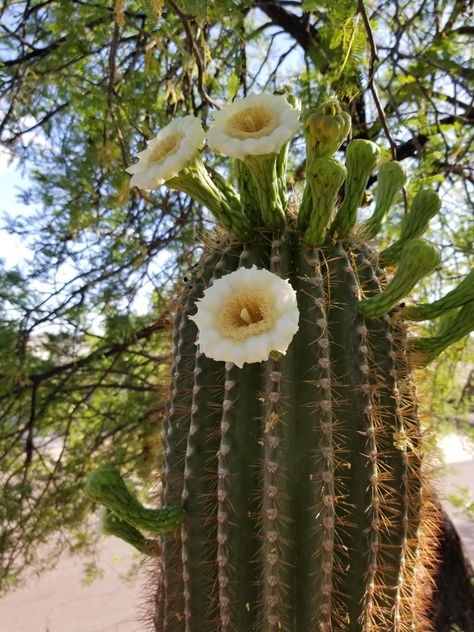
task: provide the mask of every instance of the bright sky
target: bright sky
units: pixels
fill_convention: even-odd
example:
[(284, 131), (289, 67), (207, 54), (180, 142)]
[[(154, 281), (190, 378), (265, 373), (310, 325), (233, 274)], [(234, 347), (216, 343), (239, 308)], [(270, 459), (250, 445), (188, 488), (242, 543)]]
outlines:
[(25, 187), (28, 181), (14, 163), (9, 164), (9, 159), (8, 154), (4, 151), (0, 149), (0, 190), (1, 194), (0, 201), (0, 259), (4, 260), (7, 268), (10, 268), (18, 264), (28, 256), (29, 251), (18, 237), (13, 235), (9, 235), (4, 229), (5, 221), (5, 212), (11, 216), (26, 215), (33, 213), (33, 207), (28, 207), (17, 200), (19, 194), (20, 188)]

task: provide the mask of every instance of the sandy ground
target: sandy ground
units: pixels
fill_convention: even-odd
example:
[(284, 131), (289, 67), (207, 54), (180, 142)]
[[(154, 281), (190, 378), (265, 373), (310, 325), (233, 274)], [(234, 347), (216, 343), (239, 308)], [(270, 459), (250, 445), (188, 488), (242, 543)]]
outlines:
[(117, 538), (104, 538), (97, 562), (104, 572), (103, 578), (95, 580), (91, 586), (82, 584), (84, 559), (77, 557), (66, 557), (61, 560), (54, 570), (45, 573), (37, 580), (31, 580), (23, 587), (0, 600), (0, 632), (138, 632), (143, 630), (138, 619), (142, 596), (140, 590), (141, 577), (131, 585), (122, 578), (132, 566), (134, 558), (131, 547)]
[[(87, 586), (82, 584), (84, 559), (78, 558), (63, 558), (54, 570), (46, 573), (37, 580), (31, 580), (23, 587), (0, 600), (0, 632), (139, 632), (143, 630), (139, 617), (143, 577), (138, 577), (131, 585), (122, 578), (130, 568), (134, 558), (131, 547), (116, 538), (105, 538), (97, 561), (104, 571), (104, 577)], [(446, 468), (440, 480), (440, 489), (444, 494), (455, 493), (458, 487), (469, 487), (474, 499), (474, 447), (455, 435), (448, 435), (440, 445), (445, 456)], [(474, 561), (474, 524), (447, 503), (451, 515), (462, 537), (470, 557)]]

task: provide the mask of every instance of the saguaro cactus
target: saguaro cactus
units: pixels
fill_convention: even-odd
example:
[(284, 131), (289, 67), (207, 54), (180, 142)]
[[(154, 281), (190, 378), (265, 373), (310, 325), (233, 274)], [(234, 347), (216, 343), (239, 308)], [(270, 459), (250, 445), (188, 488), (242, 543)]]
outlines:
[[(281, 95), (245, 99), (219, 111), (207, 137), (210, 146), (235, 158), (243, 199), (221, 178), (213, 179), (220, 195), (215, 195), (196, 152), (161, 179), (167, 156), (142, 160), (133, 169), (151, 189), (164, 182), (187, 191), (200, 190), (199, 201), (214, 196), (209, 206), (228, 231), (216, 238), (189, 279), (177, 304), (170, 399), (163, 424), (162, 513), (156, 524), (168, 524), (168, 532), (160, 534), (161, 554), (157, 559), (153, 620), (156, 632), (397, 632), (430, 630), (426, 614), (430, 587), (429, 574), (436, 552), (437, 518), (427, 480), (416, 393), (411, 373), (414, 362), (425, 363), (444, 347), (439, 340), (416, 339), (413, 346), (403, 317), (424, 318), (424, 310), (400, 305), (417, 281), (440, 264), (436, 249), (420, 237), (420, 227), (437, 206), (434, 193), (419, 195), (404, 222), (398, 247), (386, 250), (386, 260), (397, 269), (388, 276), (366, 237), (374, 238), (406, 178), (399, 163), (383, 164), (374, 216), (363, 226), (357, 226), (357, 210), (380, 151), (374, 143), (357, 139), (348, 144), (347, 170), (333, 157), (349, 132), (348, 118), (335, 101), (303, 117), (307, 149), (307, 183), (299, 212), (285, 203), (286, 146), (298, 127), (298, 114)], [(427, 318), (456, 307), (463, 325), (450, 330), (446, 345), (472, 328), (472, 275), (462, 287), (426, 310)], [(166, 127), (154, 142), (154, 147), (166, 147)], [(181, 518), (175, 507), (184, 509), (185, 515), (179, 527), (169, 532)], [(114, 494), (107, 494), (108, 510), (114, 512)], [(116, 514), (127, 522), (123, 502)], [(429, 210), (422, 209), (422, 197), (429, 197)], [(190, 145), (183, 132), (177, 143)]]

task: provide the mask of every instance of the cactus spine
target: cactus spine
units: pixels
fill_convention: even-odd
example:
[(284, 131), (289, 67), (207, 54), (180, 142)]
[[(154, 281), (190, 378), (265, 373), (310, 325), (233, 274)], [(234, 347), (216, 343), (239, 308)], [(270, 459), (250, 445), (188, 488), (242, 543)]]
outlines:
[[(283, 132), (279, 150), (270, 149), (280, 128), (268, 96), (260, 105), (252, 95), (252, 107), (234, 103), (225, 131), (228, 141), (216, 127), (211, 139), (216, 148), (231, 145), (242, 190), (241, 208), (233, 211), (239, 197), (233, 192), (223, 225), (231, 230), (208, 249), (177, 301), (170, 395), (163, 423), (162, 509), (151, 515), (158, 523), (160, 547), (153, 589), (153, 625), (156, 632), (417, 632), (428, 630), (429, 575), (436, 553), (437, 518), (427, 478), (416, 394), (411, 374), (413, 361), (428, 362), (454, 339), (417, 339), (411, 344), (399, 304), (422, 276), (430, 273), (440, 262), (436, 248), (419, 237), (438, 204), (430, 192), (429, 209), (406, 220), (395, 257), (386, 259), (399, 266), (390, 280), (378, 255), (360, 236), (376, 234), (406, 176), (398, 164), (382, 167), (380, 190), (383, 198), (365, 229), (356, 226), (356, 215), (380, 149), (372, 142), (354, 140), (348, 147), (347, 176), (342, 204), (338, 207), (338, 192), (347, 171), (332, 157), (349, 132), (348, 118), (334, 102), (304, 118), (307, 149), (307, 182), (298, 217), (284, 210), (284, 169), (289, 136)], [(285, 353), (268, 352), (260, 362), (250, 361), (233, 363), (231, 350), (226, 361), (206, 356), (194, 319), (208, 287), (215, 288), (235, 271), (256, 266), (290, 282), (296, 297), (300, 325)], [(471, 276), (455, 291), (430, 308), (437, 316), (462, 304), (453, 330), (458, 337), (473, 328)], [(247, 291), (233, 317), (244, 347), (253, 341), (245, 329), (263, 320), (257, 302), (249, 302)], [(215, 318), (206, 337), (223, 337), (219, 353), (235, 345), (218, 323), (225, 306), (214, 299)], [(150, 515), (132, 503), (134, 515), (127, 516), (128, 498), (117, 507), (117, 517), (139, 528), (136, 518)], [(113, 513), (116, 494), (100, 489), (97, 496)], [(215, 185), (223, 192), (231, 185), (216, 177)], [(243, 148), (251, 146), (255, 157), (246, 159)], [(284, 297), (272, 296), (274, 312)], [(233, 120), (239, 122), (238, 134), (232, 137)], [(415, 306), (404, 311), (419, 319)], [(260, 157), (257, 139), (264, 139)], [(269, 335), (277, 335), (280, 322)], [(222, 204), (215, 213), (220, 221)], [(190, 189), (184, 179), (180, 189)]]

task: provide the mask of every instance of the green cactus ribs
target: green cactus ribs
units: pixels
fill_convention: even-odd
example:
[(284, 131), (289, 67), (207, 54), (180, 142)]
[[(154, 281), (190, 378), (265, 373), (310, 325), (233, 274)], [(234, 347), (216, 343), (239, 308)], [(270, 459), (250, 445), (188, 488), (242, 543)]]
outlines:
[[(155, 629), (160, 632), (228, 631), (289, 632), (385, 630), (389, 632), (401, 630), (398, 621), (417, 620), (417, 630), (425, 629), (423, 609), (417, 601), (414, 581), (432, 561), (418, 534), (433, 537), (435, 519), (427, 498), (416, 398), (413, 392), (405, 331), (398, 318), (393, 324), (389, 312), (367, 320), (359, 311), (360, 301), (383, 297), (384, 275), (370, 251), (355, 241), (330, 243), (319, 248), (304, 245), (303, 233), (294, 228), (283, 232), (262, 232), (246, 243), (230, 242), (204, 259), (180, 305), (175, 336), (177, 355), (173, 373), (172, 394), (163, 430), (164, 458), (163, 476), (164, 504), (183, 504), (189, 514), (178, 532), (161, 535), (162, 550), (156, 596)], [(254, 264), (290, 281), (296, 292), (300, 318), (299, 329), (285, 354), (278, 354), (263, 362), (242, 365), (208, 359), (196, 346), (198, 331), (190, 317), (194, 314), (196, 299), (219, 278)]]

